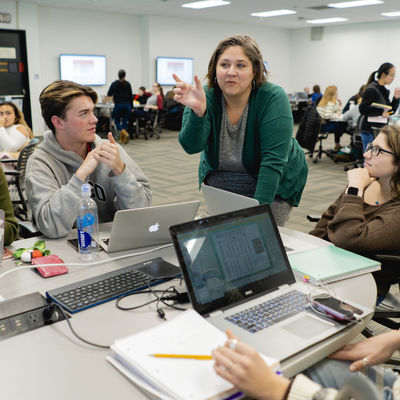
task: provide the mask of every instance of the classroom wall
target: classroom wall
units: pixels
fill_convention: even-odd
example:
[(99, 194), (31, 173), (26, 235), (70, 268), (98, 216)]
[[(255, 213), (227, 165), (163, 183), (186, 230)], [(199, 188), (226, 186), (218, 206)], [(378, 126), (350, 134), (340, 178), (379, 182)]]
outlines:
[[(269, 67), (271, 81), (280, 85), (288, 92), (299, 91), (318, 82), (323, 90), (328, 84), (336, 84), (339, 88), (339, 95), (345, 101), (358, 90), (359, 86), (366, 81), (370, 72), (378, 67), (382, 62), (389, 61), (400, 67), (400, 57), (395, 50), (396, 39), (400, 33), (400, 25), (398, 21), (325, 27), (322, 41), (311, 41), (311, 28), (292, 30), (269, 28), (258, 25), (242, 25), (200, 20), (152, 16), (129, 15), (63, 8), (38, 6), (34, 4), (2, 0), (1, 11), (12, 13), (12, 24), (0, 24), (3, 29), (25, 29), (27, 34), (29, 71), (34, 132), (39, 135), (45, 128), (40, 113), (38, 98), (40, 92), (45, 85), (59, 77), (58, 57), (60, 53), (103, 54), (107, 55), (107, 86), (94, 88), (101, 95), (106, 94), (109, 85), (115, 79), (119, 68), (126, 68), (128, 80), (132, 83), (134, 90), (140, 85), (151, 86), (155, 79), (155, 60), (157, 56), (181, 56), (194, 58), (194, 72), (203, 78), (206, 73), (209, 59), (218, 42), (225, 37), (236, 34), (246, 34), (254, 37), (259, 44)], [(391, 88), (400, 85), (400, 71)]]
[(10, 23), (6, 23), (0, 22), (0, 29), (17, 29), (17, 22), (16, 24), (17, 16), (16, 18), (17, 12), (17, 3), (13, 0), (1, 0), (0, 5), (0, 12), (6, 13), (10, 13), (11, 15), (11, 21)]
[[(40, 108), (37, 100), (42, 88), (59, 77), (59, 65), (58, 57), (60, 53), (103, 54), (107, 55), (107, 86), (93, 87), (100, 95), (106, 94), (109, 85), (115, 79), (119, 68), (124, 68), (127, 72), (127, 78), (135, 89), (142, 84), (149, 88), (155, 80), (155, 61), (157, 56), (182, 56), (194, 58), (194, 72), (203, 78), (206, 73), (209, 59), (218, 42), (225, 37), (236, 34), (246, 34), (254, 37), (258, 42), (264, 55), (264, 60), (268, 61), (271, 73), (270, 80), (283, 86), (286, 90), (290, 90), (290, 32), (286, 30), (247, 25), (225, 24), (215, 22), (151, 16), (129, 15), (53, 7), (43, 7), (28, 3), (18, 3), (18, 10), (14, 10), (14, 16), (18, 16), (19, 28), (27, 30), (29, 72), (31, 88), (32, 114), (35, 134), (41, 134), (45, 128), (40, 113)], [(9, 12), (13, 13), (12, 6)]]
[(397, 50), (397, 39), (400, 35), (400, 21), (388, 21), (386, 22), (359, 24), (325, 27), (322, 41), (312, 41), (310, 37), (311, 29), (299, 29), (291, 31), (291, 48), (290, 52), (292, 61), (291, 76), (293, 87), (298, 88), (320, 84), (322, 92), (329, 85), (333, 84), (338, 86), (339, 97), (345, 102), (358, 91), (359, 87), (366, 82), (371, 72), (376, 71), (383, 62), (390, 62), (397, 66), (397, 76), (392, 84), (388, 88), (393, 92), (394, 87), (400, 86), (400, 54)]
[[(203, 79), (207, 72), (209, 60), (219, 41), (229, 36), (236, 35), (248, 35), (254, 38), (260, 46), (265, 61), (267, 61), (271, 73), (270, 80), (282, 86), (288, 91), (290, 87), (290, 34), (288, 30), (249, 25), (241, 25), (184, 19), (150, 16), (149, 21), (149, 44), (150, 78), (155, 80), (155, 61), (157, 56), (181, 57), (192, 57), (194, 61), (194, 73)], [(149, 84), (153, 83), (152, 79)]]

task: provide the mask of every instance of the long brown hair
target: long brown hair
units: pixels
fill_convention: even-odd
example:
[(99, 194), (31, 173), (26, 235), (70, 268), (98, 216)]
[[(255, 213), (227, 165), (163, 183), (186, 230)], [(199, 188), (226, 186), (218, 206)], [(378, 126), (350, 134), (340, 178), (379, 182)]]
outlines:
[(331, 85), (326, 88), (324, 93), (318, 105), (319, 107), (321, 106), (325, 106), (330, 102), (336, 102), (335, 95), (337, 92), (337, 86), (333, 85)]
[(207, 76), (209, 88), (214, 88), (220, 90), (216, 78), (216, 69), (219, 58), (226, 49), (233, 46), (240, 46), (252, 64), (254, 74), (253, 83), (253, 89), (258, 89), (267, 79), (267, 72), (263, 61), (263, 57), (259, 48), (255, 40), (248, 36), (233, 36), (228, 38), (227, 38), (220, 42), (214, 52), (209, 62)]
[(0, 103), (0, 107), (3, 106), (7, 105), (13, 108), (15, 116), (15, 120), (14, 124), (16, 125), (20, 125), (24, 126), (27, 130), (29, 135), (29, 139), (32, 139), (34, 136), (32, 131), (26, 122), (24, 118), (24, 114), (23, 113), (14, 103), (9, 101), (10, 102), (4, 102)]
[(400, 128), (396, 126), (386, 126), (381, 129), (380, 133), (384, 134), (388, 146), (394, 154), (394, 163), (397, 168), (393, 175), (391, 179), (392, 195), (400, 200)]

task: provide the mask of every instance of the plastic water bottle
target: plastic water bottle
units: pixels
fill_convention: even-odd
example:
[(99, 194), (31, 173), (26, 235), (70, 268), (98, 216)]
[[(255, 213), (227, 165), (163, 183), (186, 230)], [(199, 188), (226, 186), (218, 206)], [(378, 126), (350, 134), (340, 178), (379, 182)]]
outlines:
[(82, 185), (81, 194), (81, 199), (79, 205), (79, 211), (77, 223), (79, 250), (82, 260), (89, 260), (98, 255), (99, 248), (98, 245), (98, 211), (96, 202), (91, 197), (91, 189), (90, 185), (86, 183)]

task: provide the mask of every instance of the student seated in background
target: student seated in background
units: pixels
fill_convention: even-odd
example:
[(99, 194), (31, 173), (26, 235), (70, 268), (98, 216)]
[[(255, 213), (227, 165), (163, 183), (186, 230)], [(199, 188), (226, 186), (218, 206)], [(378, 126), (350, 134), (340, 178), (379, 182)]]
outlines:
[(14, 216), (13, 208), (9, 193), (8, 186), (5, 175), (2, 169), (0, 167), (0, 209), (4, 210), (5, 215), (4, 228), (4, 246), (10, 245), (17, 237), (18, 233), (18, 224)]
[[(153, 84), (151, 96), (147, 98), (146, 103), (144, 108), (138, 108), (133, 110), (129, 118), (129, 126), (132, 127), (136, 120), (141, 117), (150, 120), (155, 114), (154, 112), (158, 110), (162, 110), (164, 105), (164, 97), (163, 90), (160, 84), (156, 82)], [(130, 129), (131, 133), (132, 131), (131, 127)]]
[(134, 95), (133, 101), (136, 102), (140, 102), (138, 103), (142, 105), (146, 104), (147, 99), (151, 96), (151, 93), (147, 92), (144, 86), (140, 86), (138, 90), (138, 93)]
[(314, 105), (318, 105), (319, 102), (322, 97), (322, 95), (321, 90), (319, 85), (314, 85), (313, 88), (313, 92), (311, 95), (311, 100)]
[(361, 103), (362, 97), (363, 92), (366, 86), (364, 83), (359, 89), (358, 93), (357, 93), (349, 98), (349, 99), (342, 111), (343, 114), (347, 112), (350, 108), (351, 103), (352, 104), (356, 105)]
[[(385, 400), (400, 400), (400, 379), (393, 371), (379, 367), (374, 367), (390, 358), (394, 351), (400, 349), (400, 332), (396, 330), (390, 331), (355, 344), (345, 346), (330, 356), (336, 360), (324, 360), (290, 380), (272, 371), (265, 363), (263, 359), (254, 348), (237, 340), (233, 334), (228, 329), (227, 334), (229, 339), (224, 346), (219, 347), (212, 352), (213, 358), (215, 362), (214, 369), (219, 376), (233, 384), (237, 389), (254, 399), (265, 400), (334, 400), (338, 390), (352, 374), (363, 369), (368, 368), (367, 374), (370, 379), (378, 373), (383, 375), (385, 388), (392, 388), (392, 393), (386, 392)], [(354, 361), (350, 364), (347, 362), (338, 360)]]
[[(364, 155), (364, 168), (355, 168), (347, 172), (348, 184), (346, 188), (335, 201), (323, 214), (320, 220), (309, 234), (328, 240), (337, 246), (363, 255), (370, 256), (377, 253), (385, 253), (399, 250), (400, 225), (400, 128), (387, 126), (382, 129), (377, 137), (368, 146)], [(383, 262), (381, 271), (373, 273), (377, 285), (379, 302), (386, 295), (392, 283), (400, 282), (400, 272), (396, 266)]]
[(23, 114), (13, 102), (1, 102), (0, 107), (0, 158), (17, 158), (22, 147), (24, 147), (33, 136), (32, 132), (25, 121)]
[(333, 85), (327, 87), (321, 99), (318, 104), (317, 109), (318, 114), (324, 119), (326, 120), (326, 123), (322, 125), (321, 132), (325, 132), (334, 133), (335, 137), (335, 146), (334, 151), (338, 152), (341, 148), (340, 141), (341, 136), (346, 130), (347, 124), (338, 120), (340, 116), (340, 103), (338, 99), (337, 87)]
[(80, 200), (82, 183), (88, 182), (92, 187), (92, 196), (98, 205), (99, 222), (112, 221), (116, 210), (150, 206), (151, 194), (149, 182), (140, 168), (116, 142), (109, 131), (107, 140), (103, 140), (95, 134), (97, 119), (93, 113), (98, 94), (92, 89), (69, 81), (55, 81), (44, 89), (40, 95), (42, 115), (51, 132), (46, 132), (43, 141), (28, 160), (26, 176), (26, 188), (29, 203), (39, 230), (48, 237), (57, 238), (67, 235), (72, 228), (77, 217), (78, 205)]

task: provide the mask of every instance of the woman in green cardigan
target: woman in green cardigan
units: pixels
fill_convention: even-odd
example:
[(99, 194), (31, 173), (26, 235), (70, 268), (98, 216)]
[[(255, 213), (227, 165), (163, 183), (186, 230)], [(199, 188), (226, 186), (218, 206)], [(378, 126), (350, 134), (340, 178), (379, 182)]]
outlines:
[(292, 207), (298, 205), (305, 185), (308, 171), (304, 153), (293, 136), (293, 121), (288, 97), (282, 88), (266, 81), (267, 74), (263, 62), (263, 57), (255, 41), (247, 36), (235, 36), (223, 40), (214, 52), (209, 63), (207, 78), (208, 82), (207, 88), (203, 88), (198, 77), (194, 76), (195, 86), (182, 81), (175, 75), (176, 84), (174, 99), (186, 106), (179, 136), (180, 143), (186, 152), (191, 154), (201, 152), (199, 171), (199, 182), (257, 199), (262, 204), (267, 203), (271, 205), (277, 224), (283, 226), (287, 220)]

